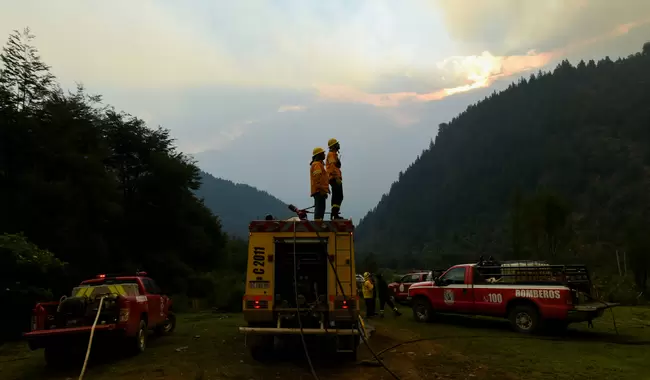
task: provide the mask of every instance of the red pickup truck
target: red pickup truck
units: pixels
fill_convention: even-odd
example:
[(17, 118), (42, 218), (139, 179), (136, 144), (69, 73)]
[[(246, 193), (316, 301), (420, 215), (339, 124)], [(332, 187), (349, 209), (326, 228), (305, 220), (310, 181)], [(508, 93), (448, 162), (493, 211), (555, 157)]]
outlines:
[(565, 328), (569, 323), (589, 321), (601, 316), (606, 309), (618, 305), (597, 300), (592, 294), (592, 288), (587, 269), (584, 265), (550, 265), (544, 262), (509, 262), (501, 263), (480, 261), (476, 264), (464, 264), (451, 267), (439, 277), (430, 276), (426, 281), (414, 284), (409, 289), (408, 299), (412, 302), (414, 318), (420, 322), (429, 322), (435, 313), (467, 314), (507, 318), (516, 331), (524, 333), (533, 333), (543, 326), (558, 328)]
[(429, 271), (417, 271), (404, 275), (398, 280), (389, 284), (388, 283), (389, 292), (389, 296), (392, 297), (393, 302), (403, 303), (407, 301), (408, 294), (408, 290), (410, 286), (416, 283), (424, 281), (429, 273)]
[(70, 297), (63, 296), (60, 302), (47, 302), (37, 304), (33, 310), (31, 331), (24, 334), (31, 350), (43, 348), (47, 365), (62, 364), (74, 350), (78, 352), (80, 347), (85, 352), (91, 329), (97, 315), (100, 301), (103, 297), (101, 310), (98, 318), (93, 340), (107, 338), (117, 339), (128, 343), (128, 349), (134, 353), (139, 353), (145, 350), (148, 330), (153, 329), (159, 334), (167, 334), (174, 330), (176, 321), (172, 308), (171, 299), (161, 293), (160, 289), (152, 279), (147, 277), (145, 272), (139, 272), (134, 276), (112, 275), (102, 274), (93, 279), (86, 280), (73, 289)]

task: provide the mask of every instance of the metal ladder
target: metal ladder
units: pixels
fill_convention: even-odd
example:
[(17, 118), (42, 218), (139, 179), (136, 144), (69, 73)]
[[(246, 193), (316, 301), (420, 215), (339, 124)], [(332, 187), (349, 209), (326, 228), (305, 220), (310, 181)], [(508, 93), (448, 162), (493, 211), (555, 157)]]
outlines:
[[(356, 274), (352, 272), (353, 265), (352, 260), (353, 238), (349, 232), (342, 233), (336, 232), (334, 242), (335, 253), (334, 266), (337, 273), (347, 300), (352, 300), (356, 294)], [(349, 353), (354, 352), (355, 334), (347, 335), (343, 336), (338, 334), (336, 336), (336, 351), (340, 353)], [(342, 296), (341, 291), (337, 283), (335, 293), (337, 297)], [(356, 322), (350, 327), (353, 331)]]

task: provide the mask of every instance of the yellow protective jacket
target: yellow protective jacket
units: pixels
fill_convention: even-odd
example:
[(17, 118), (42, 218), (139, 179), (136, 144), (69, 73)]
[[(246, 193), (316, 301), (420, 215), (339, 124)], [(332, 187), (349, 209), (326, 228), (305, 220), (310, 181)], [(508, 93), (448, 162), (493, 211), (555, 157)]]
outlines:
[(327, 174), (325, 170), (325, 166), (323, 161), (312, 161), (310, 169), (311, 187), (311, 191), (310, 195), (312, 196), (318, 193), (325, 194), (329, 194), (329, 186)]
[(370, 279), (366, 279), (363, 284), (363, 288), (362, 290), (364, 299), (365, 298), (373, 298), (373, 290), (374, 286), (371, 280)]
[(341, 166), (341, 162), (339, 158), (338, 153), (330, 150), (327, 155), (326, 167), (327, 169), (328, 177), (330, 181), (335, 179), (342, 180)]

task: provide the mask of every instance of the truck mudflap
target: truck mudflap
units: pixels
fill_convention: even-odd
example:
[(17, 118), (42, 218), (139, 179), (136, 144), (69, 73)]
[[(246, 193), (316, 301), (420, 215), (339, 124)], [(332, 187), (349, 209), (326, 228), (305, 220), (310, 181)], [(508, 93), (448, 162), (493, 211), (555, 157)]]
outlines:
[(601, 302), (593, 302), (585, 304), (579, 305), (575, 305), (573, 309), (569, 310), (567, 318), (571, 322), (580, 322), (589, 321), (595, 318), (602, 316), (605, 310), (621, 305), (617, 303)]
[[(301, 334), (301, 328), (255, 327), (239, 327), (239, 332), (261, 334), (281, 335)], [(302, 328), (302, 334), (307, 335), (359, 335), (360, 333), (358, 329), (340, 329), (332, 328), (328, 329), (318, 328)]]

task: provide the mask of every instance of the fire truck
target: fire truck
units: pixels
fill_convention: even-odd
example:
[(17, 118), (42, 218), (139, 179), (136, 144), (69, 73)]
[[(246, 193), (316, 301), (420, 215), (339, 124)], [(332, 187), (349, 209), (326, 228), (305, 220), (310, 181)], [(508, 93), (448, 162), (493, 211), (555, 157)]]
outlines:
[(59, 302), (50, 302), (38, 303), (33, 310), (31, 331), (24, 334), (31, 350), (43, 348), (46, 363), (51, 366), (58, 366), (65, 363), (79, 351), (85, 352), (93, 324), (96, 319), (94, 339), (101, 339), (117, 340), (129, 351), (136, 354), (144, 351), (146, 347), (148, 330), (153, 330), (160, 335), (169, 334), (174, 330), (176, 322), (171, 299), (163, 294), (153, 279), (149, 278), (145, 272), (139, 272), (134, 275), (114, 275), (100, 274), (96, 278), (86, 280), (72, 290), (71, 296), (63, 296)]
[(246, 275), (246, 288), (243, 300), (243, 314), (247, 325), (239, 328), (240, 332), (245, 333), (247, 345), (254, 359), (261, 360), (269, 357), (276, 345), (299, 336), (317, 339), (321, 347), (327, 347), (345, 357), (356, 359), (361, 334), (365, 333), (363, 322), (359, 315), (359, 305), (356, 285), (353, 236), (355, 225), (349, 220), (315, 221), (307, 220), (305, 211), (289, 206), (299, 216), (286, 220), (276, 220), (271, 216), (267, 216), (266, 220), (252, 221), (249, 226), (248, 268)]
[(538, 261), (500, 262), (480, 259), (478, 263), (456, 265), (451, 267), (438, 277), (430, 276), (425, 281), (414, 284), (408, 289), (408, 298), (412, 304), (414, 318), (419, 322), (428, 322), (438, 313), (466, 314), (507, 318), (515, 331), (523, 333), (534, 333), (542, 327), (564, 328), (570, 323), (587, 321), (589, 322), (603, 314), (605, 310), (619, 305), (598, 300), (591, 282), (587, 268), (583, 265), (553, 265)]

